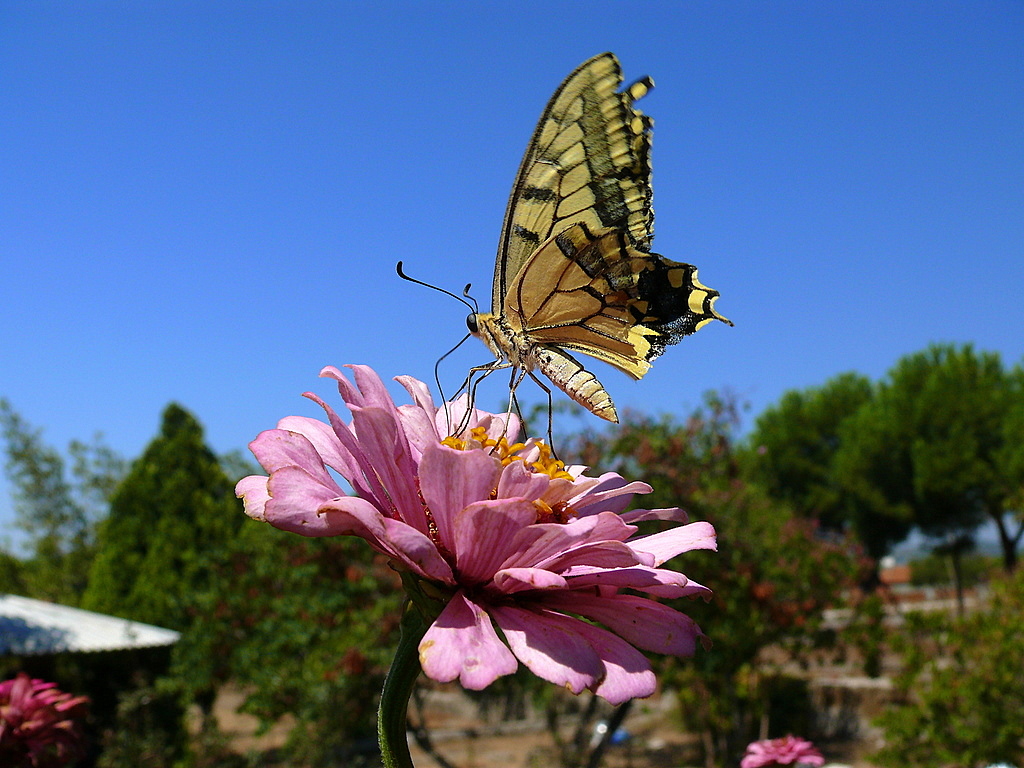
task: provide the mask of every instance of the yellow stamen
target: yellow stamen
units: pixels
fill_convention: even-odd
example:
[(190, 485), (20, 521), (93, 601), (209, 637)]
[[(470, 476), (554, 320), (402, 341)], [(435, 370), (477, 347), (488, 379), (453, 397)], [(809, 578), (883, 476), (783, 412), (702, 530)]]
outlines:
[(441, 444), (458, 450), (467, 450), (469, 446), (468, 441), (452, 436), (448, 436), (441, 441)]
[(539, 457), (531, 462), (527, 462), (519, 453), (527, 449), (527, 444), (519, 442), (510, 444), (504, 436), (497, 439), (489, 437), (484, 427), (475, 427), (470, 431), (471, 439), (466, 439), (450, 436), (442, 440), (442, 444), (459, 450), (468, 450), (472, 448), (482, 448), (488, 450), (506, 466), (513, 461), (524, 461), (532, 471), (546, 474), (555, 479), (573, 480), (573, 476), (564, 470), (565, 464), (553, 456), (551, 447), (540, 441), (536, 441), (535, 445), (539, 451)]

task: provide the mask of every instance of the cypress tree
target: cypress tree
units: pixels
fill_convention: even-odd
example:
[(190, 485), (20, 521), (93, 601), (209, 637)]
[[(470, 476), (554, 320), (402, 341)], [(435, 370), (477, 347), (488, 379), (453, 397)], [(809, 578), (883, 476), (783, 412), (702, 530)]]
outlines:
[(193, 415), (174, 402), (164, 410), (160, 433), (137, 459), (111, 499), (110, 512), (101, 529), (97, 556), (90, 572), (82, 607), (183, 631), (191, 623), (199, 595), (210, 588), (211, 563), (223, 555), (244, 518), (230, 482), (213, 451), (204, 442), (202, 427)]

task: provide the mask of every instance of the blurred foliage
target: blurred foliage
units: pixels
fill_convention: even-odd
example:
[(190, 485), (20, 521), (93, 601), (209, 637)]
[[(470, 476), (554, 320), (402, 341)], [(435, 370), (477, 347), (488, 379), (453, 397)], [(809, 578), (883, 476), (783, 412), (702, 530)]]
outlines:
[(844, 539), (824, 534), (813, 522), (796, 515), (787, 503), (771, 498), (763, 488), (743, 478), (736, 443), (739, 409), (733, 397), (709, 394), (704, 405), (681, 424), (670, 417), (658, 419), (627, 413), (616, 430), (582, 435), (575, 451), (584, 464), (617, 471), (629, 478), (642, 478), (654, 487), (654, 492), (635, 500), (645, 507), (682, 506), (693, 518), (712, 521), (718, 533), (718, 554), (693, 552), (667, 563), (715, 590), (711, 602), (681, 601), (675, 606), (695, 619), (714, 642), (713, 650), (699, 653), (691, 660), (661, 659), (659, 678), (664, 686), (678, 691), (684, 726), (702, 734), (707, 765), (735, 765), (766, 719), (771, 735), (784, 735), (794, 711), (791, 705), (778, 707), (779, 691), (792, 684), (765, 652), (770, 646), (807, 660), (816, 648), (828, 646), (833, 636), (823, 627), (822, 609), (840, 604), (845, 590), (853, 584), (863, 565), (856, 548)]
[(137, 685), (128, 689), (119, 697), (114, 720), (103, 733), (102, 751), (96, 763), (97, 768), (128, 768), (132, 766), (145, 766), (153, 768), (173, 768), (183, 758), (185, 741), (181, 723), (182, 714), (177, 696), (158, 691), (154, 686)]
[(77, 606), (85, 587), (88, 571), (95, 553), (95, 535), (97, 522), (105, 512), (110, 495), (124, 474), (124, 462), (97, 436), (92, 444), (73, 441), (68, 450), (70, 464), (60, 452), (43, 441), (42, 430), (33, 427), (15, 411), (7, 400), (0, 398), (0, 433), (4, 444), (6, 472), (14, 489), (15, 524), (27, 534), (31, 556), (15, 568), (9, 559), (1, 568), (0, 576), (15, 592)]
[[(777, 404), (768, 407), (757, 418), (753, 429), (746, 442), (748, 448), (743, 457), (745, 472), (750, 479), (762, 485), (770, 496), (790, 503), (798, 514), (817, 520), (823, 528), (842, 531), (857, 518), (857, 510), (850, 508), (849, 500), (834, 474), (832, 459), (840, 446), (840, 426), (873, 397), (872, 383), (866, 377), (851, 372), (842, 374), (817, 387), (786, 391)], [(869, 552), (878, 547), (868, 546)]]
[(935, 345), (900, 359), (877, 386), (855, 373), (843, 374), (818, 387), (789, 392), (759, 416), (745, 447), (743, 462), (749, 477), (766, 488), (770, 496), (790, 502), (799, 514), (816, 519), (826, 529), (853, 532), (871, 557), (880, 558), (916, 528), (948, 547), (960, 541), (961, 552), (982, 522), (991, 521), (998, 531), (1005, 569), (1013, 569), (1024, 528), (1024, 440), (1024, 369), (1006, 369), (997, 354), (975, 351), (971, 346)]
[(265, 729), (287, 714), (297, 722), (283, 753), (298, 766), (358, 765), (364, 752), (374, 753), (377, 698), (396, 643), (402, 600), (400, 581), (385, 559), (354, 537), (309, 539), (278, 531), (263, 523), (245, 520), (239, 503), (237, 513), (245, 521), (227, 557), (211, 565), (211, 587), (201, 595), (197, 620), (175, 648), (173, 676), (192, 699), (228, 680), (249, 693), (243, 710), (259, 717)]
[(869, 379), (854, 373), (845, 373), (820, 386), (786, 392), (777, 404), (766, 409), (757, 419), (754, 429), (746, 441), (741, 459), (745, 475), (763, 487), (770, 496), (788, 502), (800, 516), (815, 520), (826, 530), (854, 533), (870, 557), (878, 559), (906, 537), (913, 524), (909, 512), (900, 508), (879, 509), (866, 504), (860, 497), (847, 491), (848, 484), (836, 465), (836, 455), (842, 444), (841, 436), (847, 424), (875, 395)]
[[(951, 585), (954, 581), (950, 557), (934, 553), (915, 560), (911, 564), (911, 583), (915, 586)], [(970, 554), (961, 558), (961, 573), (964, 587), (972, 587), (988, 581), (1001, 567), (1001, 559), (983, 554)]]
[[(33, 677), (57, 682), (60, 689), (89, 697), (90, 703), (86, 725), (88, 757), (76, 764), (76, 768), (92, 768), (101, 756), (106, 756), (105, 748), (112, 740), (127, 739), (137, 742), (175, 744), (174, 756), (182, 755), (186, 742), (183, 717), (184, 711), (177, 695), (165, 698), (163, 706), (151, 712), (146, 721), (127, 718), (122, 713), (122, 702), (137, 697), (145, 697), (170, 666), (171, 647), (160, 647), (117, 651), (49, 655), (0, 657), (0, 679), (7, 679), (22, 670)], [(141, 765), (170, 766), (171, 763), (124, 762), (120, 767), (127, 768)]]
[(876, 721), (885, 734), (886, 747), (874, 757), (883, 765), (972, 766), (1000, 763), (1019, 765), (1024, 763), (1024, 688), (1021, 684), (1021, 661), (1024, 657), (1024, 569), (992, 581), (990, 600), (984, 608), (960, 618), (940, 613), (911, 613), (892, 643), (903, 659), (903, 671), (895, 681), (902, 698)]
[[(73, 483), (65, 479), (65, 459), (4, 403), (3, 422), (11, 474), (23, 518), (53, 520), (48, 529), (37, 520), (27, 527), (35, 556), (25, 560), (0, 552), (0, 589), (62, 602), (182, 630), (182, 639), (173, 649), (4, 659), (4, 670), (27, 669), (92, 697), (92, 732), (105, 735), (94, 742), (94, 760), (103, 746), (101, 766), (204, 766), (233, 764), (210, 713), (216, 691), (229, 680), (250, 693), (243, 709), (258, 716), (266, 728), (288, 714), (296, 723), (281, 761), (301, 766), (374, 763), (376, 701), (395, 642), (401, 605), (400, 581), (383, 558), (354, 538), (304, 539), (246, 519), (232, 489), (235, 481), (255, 466), (238, 452), (217, 458), (205, 444), (199, 421), (174, 403), (165, 410), (160, 432), (124, 476), (123, 463), (101, 446), (71, 448)], [(78, 553), (81, 572), (70, 588), (58, 595), (37, 578), (48, 550), (38, 542), (54, 540), (73, 522), (89, 520), (84, 500), (91, 493), (112, 496), (96, 551), (91, 526)], [(184, 707), (198, 704), (199, 733), (189, 739), (184, 729)]]
[(0, 551), (0, 593), (24, 595), (29, 593), (30, 587), (26, 580), (26, 573), (28, 566), (26, 562), (4, 551)]

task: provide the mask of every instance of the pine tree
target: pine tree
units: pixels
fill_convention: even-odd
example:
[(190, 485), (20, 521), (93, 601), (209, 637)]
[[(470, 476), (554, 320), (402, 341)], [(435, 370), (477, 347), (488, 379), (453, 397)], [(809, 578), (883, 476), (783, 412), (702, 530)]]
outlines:
[(91, 570), (82, 607), (180, 630), (190, 625), (198, 596), (209, 588), (210, 564), (222, 555), (244, 519), (231, 483), (211, 449), (204, 443), (202, 426), (188, 411), (173, 402), (164, 411), (160, 433), (137, 459), (111, 499), (110, 512), (101, 529), (97, 556)]

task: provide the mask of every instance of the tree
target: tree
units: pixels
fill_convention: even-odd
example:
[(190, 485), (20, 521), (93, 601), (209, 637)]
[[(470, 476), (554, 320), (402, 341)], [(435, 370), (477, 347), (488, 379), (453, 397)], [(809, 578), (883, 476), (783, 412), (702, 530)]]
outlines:
[(970, 537), (987, 518), (999, 529), (1005, 568), (1011, 571), (1016, 562), (1016, 549), (1024, 530), (1022, 522), (1015, 525), (1006, 518), (1022, 485), (1021, 466), (1014, 464), (1020, 454), (1020, 436), (1008, 429), (1022, 405), (1019, 375), (1005, 370), (997, 353), (976, 353), (971, 346), (934, 345), (927, 350), (901, 358), (879, 386), (876, 396), (842, 425), (834, 466), (841, 483), (872, 515), (910, 518), (924, 533), (947, 543)]
[(904, 539), (913, 525), (907, 511), (897, 508), (879, 509), (871, 506), (844, 487), (835, 467), (835, 457), (840, 448), (843, 428), (874, 396), (873, 386), (866, 377), (850, 372), (839, 375), (821, 386), (786, 392), (777, 405), (768, 408), (757, 418), (755, 427), (747, 441), (743, 458), (745, 471), (773, 497), (789, 503), (798, 514), (818, 521), (824, 529), (838, 532), (851, 531), (856, 535), (868, 554), (876, 559), (887, 553), (892, 545)]
[(111, 494), (124, 473), (124, 461), (97, 437), (91, 445), (74, 440), (69, 448), (71, 467), (60, 452), (44, 443), (41, 430), (34, 428), (17, 413), (5, 399), (0, 398), (0, 424), (6, 452), (6, 469), (15, 490), (16, 525), (27, 533), (30, 559), (22, 564), (20, 578), (26, 593), (34, 597), (77, 605), (85, 588), (87, 574), (95, 552), (95, 528)]
[(243, 520), (232, 485), (212, 451), (204, 444), (202, 427), (188, 411), (173, 403), (164, 410), (160, 433), (137, 459), (111, 499), (110, 512), (100, 531), (98, 554), (90, 572), (82, 607), (181, 630), (186, 629), (194, 618), (197, 596), (209, 587), (212, 562), (221, 556)]
[(815, 525), (744, 477), (735, 442), (739, 408), (731, 398), (710, 394), (704, 405), (681, 424), (670, 417), (655, 419), (627, 413), (617, 431), (583, 435), (576, 450), (583, 463), (642, 478), (654, 487), (654, 492), (636, 499), (643, 507), (682, 506), (693, 518), (711, 521), (718, 532), (719, 550), (716, 555), (685, 563), (685, 572), (715, 590), (710, 604), (690, 603), (685, 609), (714, 641), (714, 648), (689, 660), (662, 660), (665, 686), (677, 689), (685, 723), (702, 734), (707, 765), (736, 765), (745, 745), (761, 735), (762, 726), (777, 736), (801, 727), (792, 695), (784, 706), (772, 706), (773, 697), (795, 683), (764, 664), (763, 652), (771, 645), (800, 655), (828, 638), (822, 624), (823, 608), (839, 604), (861, 565), (852, 546), (834, 536), (823, 536)]

